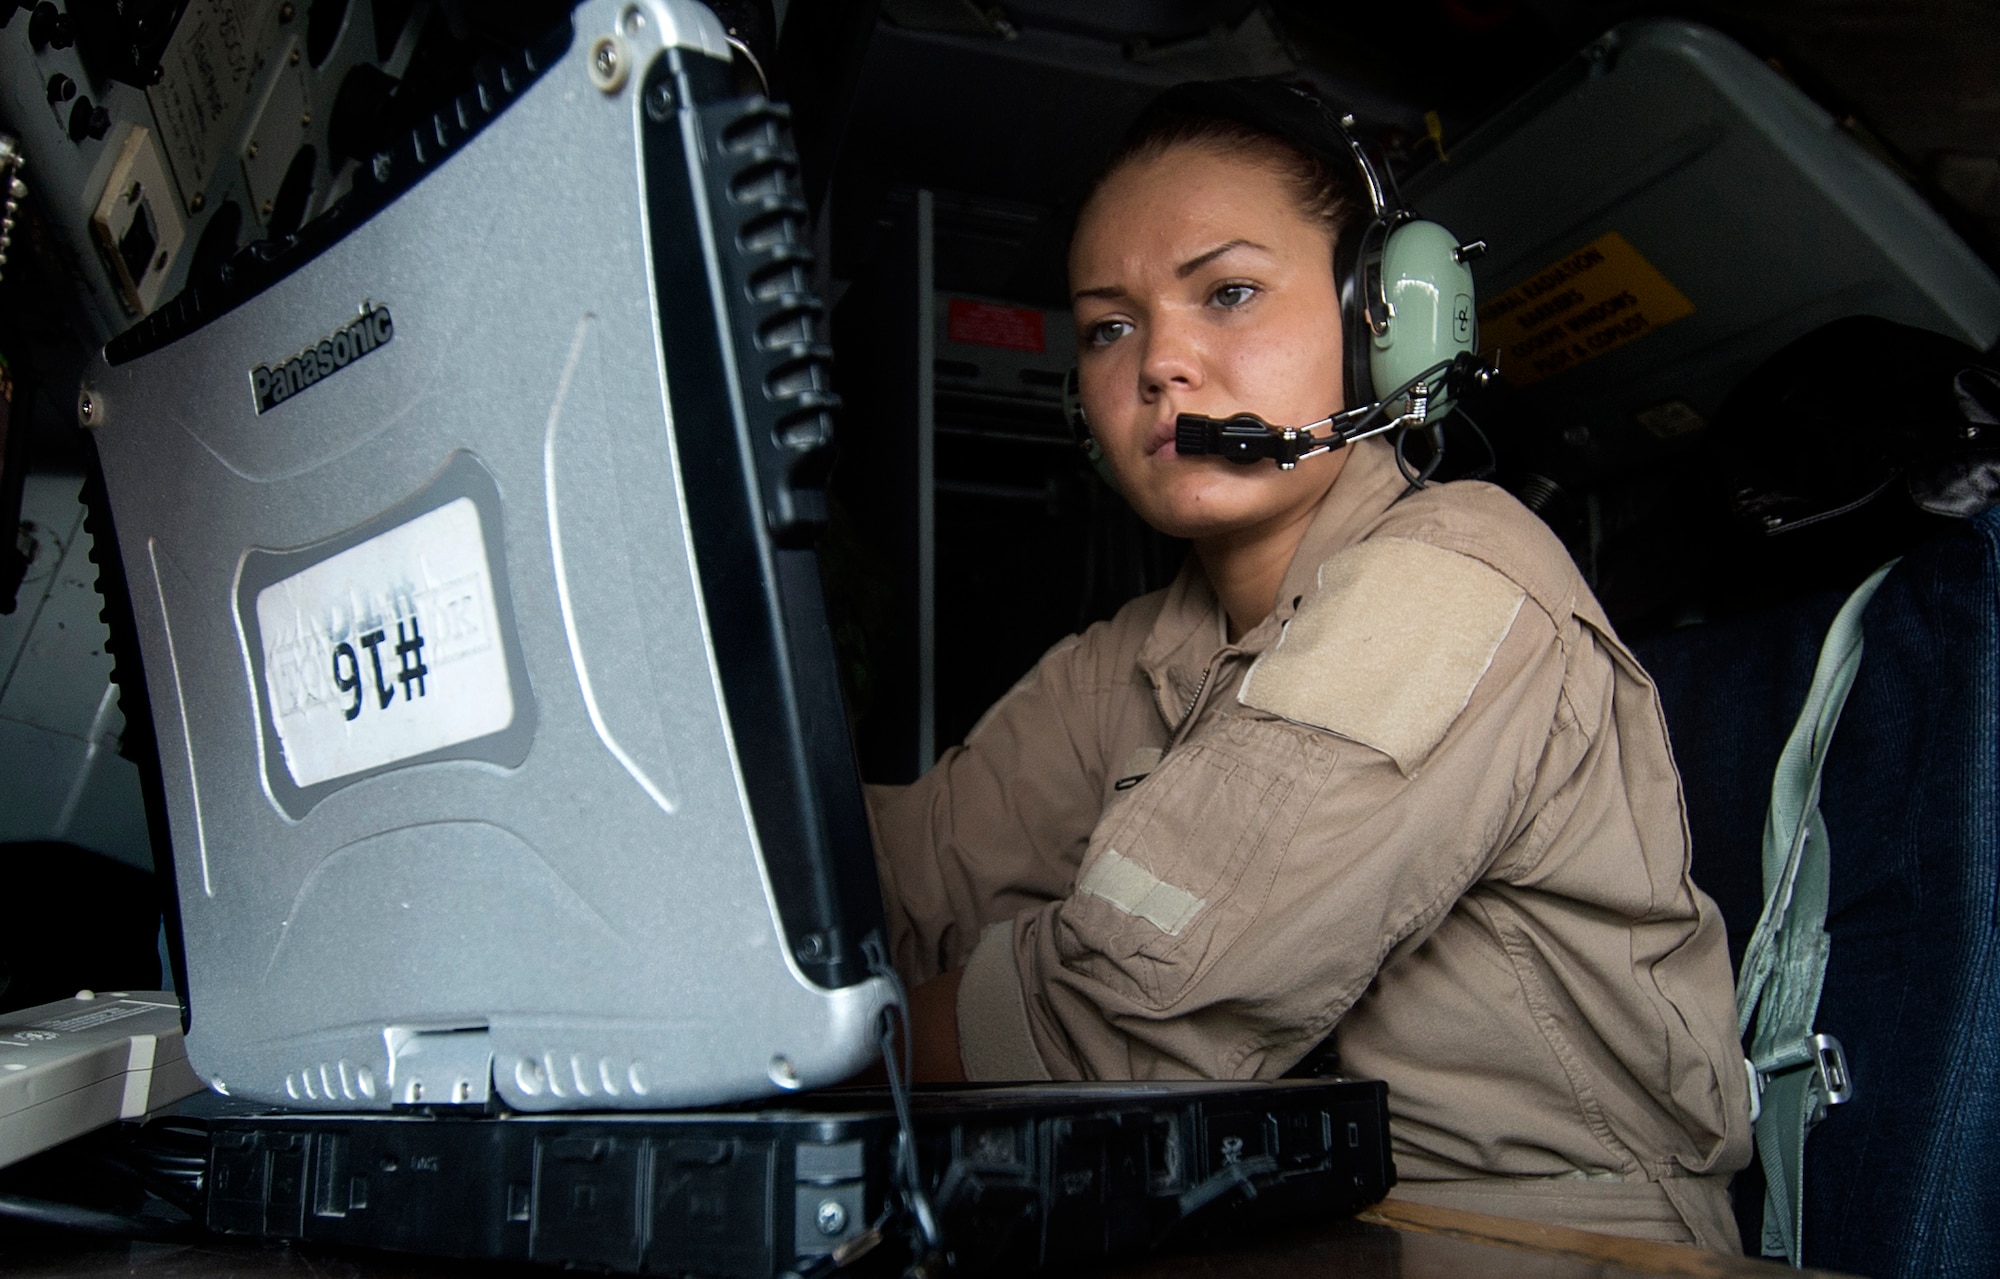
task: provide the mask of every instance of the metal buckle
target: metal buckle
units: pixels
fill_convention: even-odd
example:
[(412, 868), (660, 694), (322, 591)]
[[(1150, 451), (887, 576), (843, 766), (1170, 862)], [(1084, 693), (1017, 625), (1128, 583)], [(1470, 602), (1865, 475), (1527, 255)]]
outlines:
[(1836, 1037), (1821, 1033), (1815, 1033), (1760, 1062), (1746, 1063), (1752, 1077), (1752, 1118), (1753, 1124), (1761, 1111), (1761, 1092), (1769, 1079), (1797, 1068), (1814, 1067), (1818, 1072), (1820, 1101), (1827, 1106), (1842, 1104), (1852, 1099), (1852, 1079), (1842, 1046)]
[(1852, 1082), (1842, 1046), (1836, 1038), (1825, 1034), (1814, 1034), (1808, 1041), (1812, 1048), (1819, 1068), (1823, 1097), (1827, 1105), (1838, 1105), (1846, 1102), (1852, 1098)]

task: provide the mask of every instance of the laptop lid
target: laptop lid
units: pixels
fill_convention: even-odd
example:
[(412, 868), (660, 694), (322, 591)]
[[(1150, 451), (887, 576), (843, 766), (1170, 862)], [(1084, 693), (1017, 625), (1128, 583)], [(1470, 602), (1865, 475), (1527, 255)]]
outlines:
[(726, 1101), (842, 1080), (873, 1057), (877, 1014), (892, 995), (862, 955), (881, 911), (814, 556), (831, 401), (784, 109), (733, 93), (724, 33), (705, 7), (682, 0), (583, 4), (544, 45), (500, 66), (359, 174), (353, 195), (288, 241), (239, 254), (228, 282), (192, 289), (110, 344), (88, 374), (81, 413), (98, 443), (157, 728), (187, 955), (191, 1062), (218, 1091), (292, 1107), (350, 1110), (502, 1100), (516, 1109), (651, 1109)]

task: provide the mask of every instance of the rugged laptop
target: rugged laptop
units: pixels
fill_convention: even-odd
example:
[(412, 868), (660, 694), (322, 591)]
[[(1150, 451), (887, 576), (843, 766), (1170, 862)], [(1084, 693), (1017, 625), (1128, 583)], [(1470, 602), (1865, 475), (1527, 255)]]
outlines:
[(726, 1102), (840, 1081), (871, 1061), (889, 986), (863, 958), (881, 912), (812, 548), (832, 402), (784, 108), (734, 92), (723, 29), (699, 4), (587, 4), (540, 47), (484, 72), (476, 86), (364, 168), (351, 195), (288, 241), (239, 254), (226, 281), (194, 287), (112, 342), (89, 373), (78, 412), (97, 440), (151, 697), (172, 834), (191, 1007), (188, 1058), (218, 1092), (305, 1110), (502, 1102), (516, 1111), (654, 1109)]

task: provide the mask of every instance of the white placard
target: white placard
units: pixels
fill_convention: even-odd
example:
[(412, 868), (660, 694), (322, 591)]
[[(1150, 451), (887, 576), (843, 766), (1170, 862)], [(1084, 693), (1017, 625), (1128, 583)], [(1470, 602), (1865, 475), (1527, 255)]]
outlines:
[(265, 692), (288, 771), (302, 789), (499, 732), (514, 720), (513, 695), (478, 510), (472, 499), (462, 497), (260, 590), (256, 599), (257, 641), (264, 656)]
[(258, 7), (253, 0), (193, 0), (184, 11), (162, 56), (160, 79), (146, 93), (180, 192), (190, 212), (200, 211), (192, 201), (205, 192), (230, 144), (257, 72), (264, 65), (276, 6)]

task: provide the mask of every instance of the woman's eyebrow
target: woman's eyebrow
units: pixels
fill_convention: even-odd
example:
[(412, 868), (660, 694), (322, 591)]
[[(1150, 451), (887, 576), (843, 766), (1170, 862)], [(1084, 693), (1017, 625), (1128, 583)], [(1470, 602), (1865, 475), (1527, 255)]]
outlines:
[[(1179, 265), (1175, 270), (1176, 278), (1185, 279), (1222, 256), (1239, 248), (1251, 248), (1267, 253), (1271, 252), (1264, 246), (1244, 239), (1235, 239), (1214, 247)], [(1072, 295), (1073, 301), (1088, 298), (1118, 299), (1128, 296), (1127, 290), (1121, 285), (1106, 285), (1077, 290)]]
[(1181, 264), (1175, 272), (1177, 278), (1185, 279), (1213, 261), (1230, 252), (1240, 248), (1250, 248), (1269, 253), (1268, 249), (1257, 243), (1242, 239), (1235, 239), (1208, 250)]

